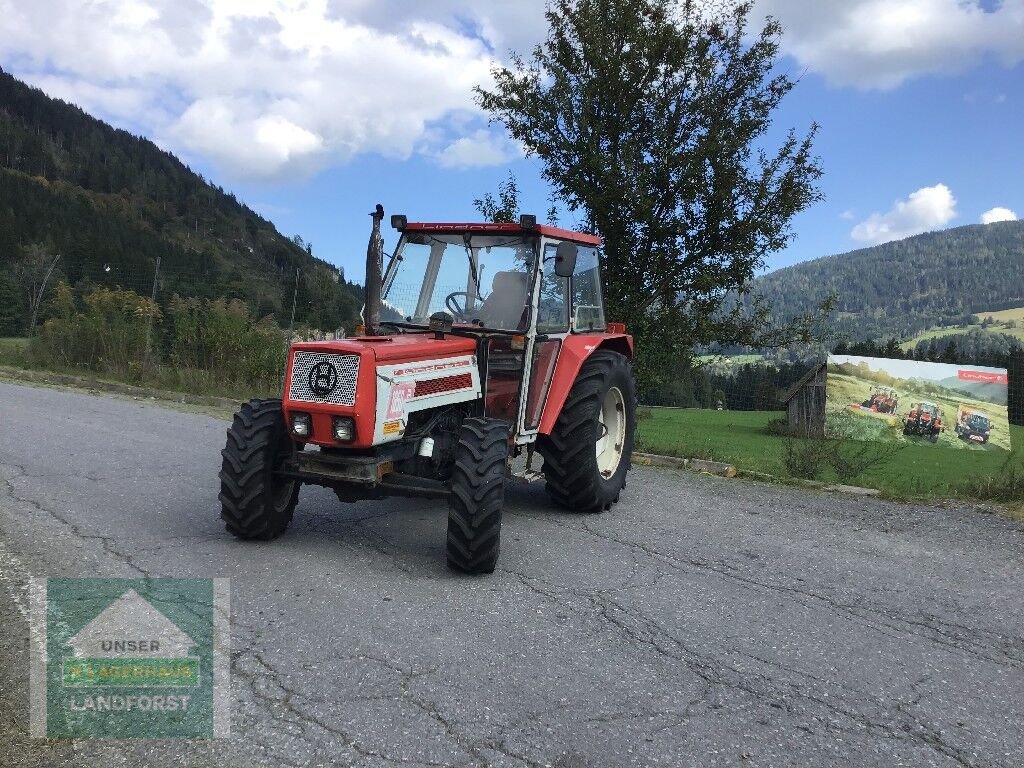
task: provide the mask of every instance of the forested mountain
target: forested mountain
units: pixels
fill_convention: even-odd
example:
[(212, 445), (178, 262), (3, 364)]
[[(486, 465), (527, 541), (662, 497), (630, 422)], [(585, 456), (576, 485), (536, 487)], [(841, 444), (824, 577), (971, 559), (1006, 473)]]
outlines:
[(983, 225), (973, 225), (919, 235), (899, 241), (806, 262), (768, 274), (757, 281), (757, 291), (771, 301), (778, 318), (788, 318), (813, 309), (834, 290), (838, 296), (833, 329), (853, 340), (909, 339), (921, 331), (937, 326), (953, 326), (978, 322), (973, 314), (1024, 306), (1024, 220)]
[(360, 303), (360, 291), (329, 264), (313, 257), (311, 248), (282, 236), (274, 226), (221, 188), (210, 183), (151, 142), (97, 120), (75, 106), (51, 98), (0, 70), (0, 336), (24, 334), (30, 311), (30, 295), (55, 255), (59, 254), (51, 285), (61, 278), (80, 290), (96, 285), (119, 286), (149, 295), (157, 257), (162, 261), (158, 298), (167, 301), (173, 295), (243, 299), (257, 316), (273, 315), (286, 325), (290, 320), (296, 270), (300, 270), (295, 321), (324, 329), (354, 326)]

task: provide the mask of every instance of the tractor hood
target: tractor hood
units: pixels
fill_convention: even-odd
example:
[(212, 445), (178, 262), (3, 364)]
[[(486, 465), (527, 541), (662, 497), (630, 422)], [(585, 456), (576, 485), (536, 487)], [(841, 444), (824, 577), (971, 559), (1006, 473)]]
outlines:
[(448, 335), (442, 339), (435, 339), (431, 333), (411, 333), (391, 336), (367, 336), (320, 342), (298, 342), (292, 345), (293, 350), (366, 356), (382, 364), (392, 364), (418, 361), (432, 358), (471, 354), (475, 354), (477, 347), (475, 339)]
[[(300, 441), (325, 447), (363, 449), (402, 439), (409, 424), (410, 415), (417, 411), (478, 399), (482, 393), (476, 354), (476, 339), (448, 335), (440, 340), (425, 332), (390, 336), (371, 336), (331, 341), (294, 343), (290, 350), (283, 397), (283, 408), (290, 421), (294, 413), (309, 414), (312, 431)], [(341, 443), (332, 434), (333, 425), (338, 418), (352, 420), (355, 438)]]

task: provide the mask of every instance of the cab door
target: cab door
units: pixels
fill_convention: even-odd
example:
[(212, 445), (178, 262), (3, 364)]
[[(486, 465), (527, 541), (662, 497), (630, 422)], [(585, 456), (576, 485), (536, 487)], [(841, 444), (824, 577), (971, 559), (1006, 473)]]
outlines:
[(526, 395), (522, 400), (517, 427), (516, 442), (521, 445), (535, 441), (557, 360), (563, 341), (569, 330), (569, 279), (557, 276), (554, 271), (555, 252), (558, 242), (545, 241), (537, 290), (534, 294), (533, 331), (528, 337), (525, 353), (524, 384)]

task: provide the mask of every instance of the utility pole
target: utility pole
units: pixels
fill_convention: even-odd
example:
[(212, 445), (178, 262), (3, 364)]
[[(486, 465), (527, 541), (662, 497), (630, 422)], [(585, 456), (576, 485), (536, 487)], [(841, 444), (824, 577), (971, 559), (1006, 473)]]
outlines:
[(156, 299), (161, 261), (161, 256), (156, 257), (154, 276), (151, 293), (152, 310), (149, 315), (146, 336), (145, 349), (144, 368), (148, 367), (150, 357), (151, 345), (151, 337), (156, 304)]
[(33, 302), (29, 333), (30, 336), (34, 336), (37, 319), (38, 311), (40, 307), (47, 283), (60, 257), (59, 253), (54, 258), (47, 271), (43, 279), (40, 289)]
[[(296, 267), (295, 276), (295, 281), (293, 293), (293, 301), (288, 333), (285, 343), (285, 354), (286, 356), (291, 343), (292, 343), (297, 299), (297, 294), (299, 282), (300, 269)], [(281, 368), (281, 385), (284, 386), (284, 379), (287, 363)]]
[(293, 334), (296, 308), (298, 287), (299, 283), (300, 269), (296, 267), (295, 281), (293, 293), (293, 301), (290, 320), (288, 338), (288, 344), (291, 343)]

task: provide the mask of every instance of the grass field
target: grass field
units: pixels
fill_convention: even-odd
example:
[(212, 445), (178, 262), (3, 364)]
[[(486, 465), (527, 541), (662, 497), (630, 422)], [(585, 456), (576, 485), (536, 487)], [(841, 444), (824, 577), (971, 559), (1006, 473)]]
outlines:
[[(976, 314), (979, 325), (971, 325), (966, 328), (954, 327), (933, 327), (900, 344), (900, 348), (904, 351), (909, 351), (915, 348), (919, 342), (930, 340), (934, 338), (963, 335), (974, 330), (982, 330), (987, 333), (1007, 335), (1017, 339), (1024, 340), (1024, 307), (994, 312), (985, 312)], [(990, 316), (995, 322), (986, 328), (982, 328), (979, 323)], [(1015, 327), (1006, 327), (1011, 321), (1015, 323)]]
[[(783, 459), (788, 438), (766, 431), (769, 421), (783, 417), (781, 412), (747, 411), (749, 412), (659, 408), (644, 409), (638, 425), (637, 450), (668, 455), (704, 458), (731, 463), (742, 469), (764, 472), (781, 477), (788, 475)], [(946, 450), (929, 445), (905, 444), (886, 465), (869, 469), (857, 480), (858, 484), (879, 489), (893, 496), (935, 498), (971, 495), (962, 488), (964, 484), (984, 478), (1005, 476), (1012, 472), (1024, 475), (1024, 427), (1011, 426), (1010, 431), (1016, 450), (1012, 453), (1001, 451), (966, 451)], [(819, 479), (833, 482), (835, 477), (826, 470)]]
[(989, 317), (998, 323), (1006, 323), (1012, 321), (1019, 323), (1024, 323), (1024, 306), (1010, 309), (993, 312), (988, 312), (978, 313), (975, 315), (980, 322)]
[(0, 338), (0, 352), (11, 352), (24, 350), (30, 340), (27, 338), (9, 337)]

